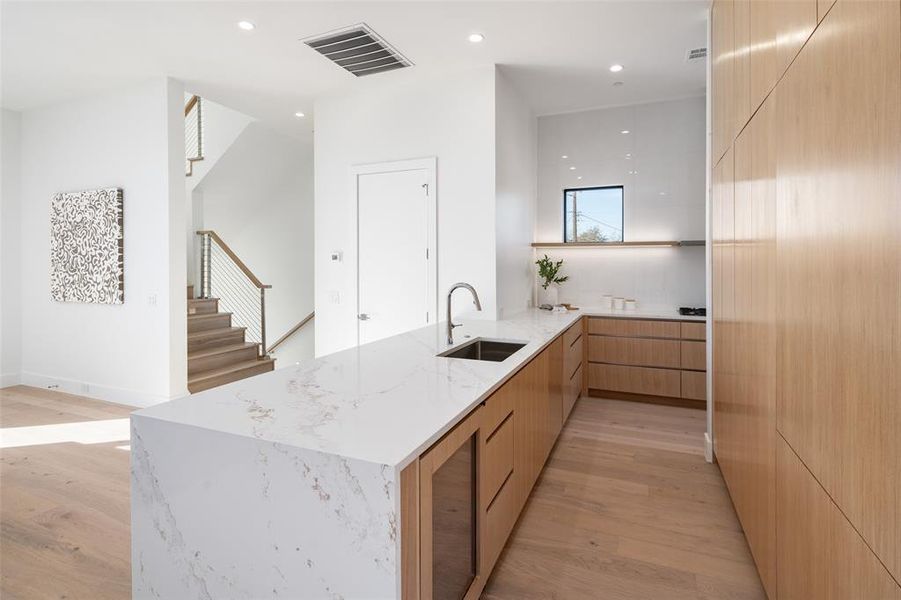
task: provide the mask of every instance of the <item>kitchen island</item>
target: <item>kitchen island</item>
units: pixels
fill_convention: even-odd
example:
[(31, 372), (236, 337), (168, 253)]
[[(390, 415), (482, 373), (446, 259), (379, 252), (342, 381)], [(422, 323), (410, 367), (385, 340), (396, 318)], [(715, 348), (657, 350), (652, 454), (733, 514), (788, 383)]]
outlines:
[[(447, 440), (497, 390), (556, 343), (569, 331), (581, 335), (581, 317), (597, 311), (559, 313), (531, 310), (504, 321), (467, 320), (455, 332), (458, 346), (478, 337), (525, 342), (524, 346), (501, 363), (436, 357), (448, 348), (442, 323), (138, 411), (132, 415), (132, 539), (133, 591), (134, 598), (401, 598), (402, 581), (403, 499), (402, 472), (440, 440)], [(671, 313), (596, 313), (633, 318), (697, 320)]]

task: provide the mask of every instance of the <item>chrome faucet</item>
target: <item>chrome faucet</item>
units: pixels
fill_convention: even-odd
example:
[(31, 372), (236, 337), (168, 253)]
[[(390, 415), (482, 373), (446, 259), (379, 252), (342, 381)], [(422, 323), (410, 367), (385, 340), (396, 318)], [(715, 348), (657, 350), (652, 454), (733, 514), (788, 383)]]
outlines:
[(460, 282), (452, 285), (447, 294), (447, 342), (449, 346), (453, 344), (453, 329), (461, 325), (452, 323), (451, 308), (451, 300), (453, 292), (459, 288), (464, 288), (470, 291), (473, 297), (475, 306), (478, 311), (482, 310), (479, 298), (477, 292), (469, 283)]

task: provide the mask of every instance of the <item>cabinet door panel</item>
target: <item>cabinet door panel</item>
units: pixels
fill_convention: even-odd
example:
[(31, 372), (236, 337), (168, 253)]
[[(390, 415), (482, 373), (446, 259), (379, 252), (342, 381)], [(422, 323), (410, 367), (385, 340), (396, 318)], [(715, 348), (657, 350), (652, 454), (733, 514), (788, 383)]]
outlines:
[(589, 363), (589, 388), (639, 394), (675, 397), (680, 397), (681, 383), (680, 371), (674, 370), (624, 366)]
[(699, 341), (681, 341), (681, 367), (684, 369), (697, 370), (699, 371), (706, 370), (706, 343)]
[(680, 342), (675, 340), (666, 340), (610, 337), (604, 336), (589, 336), (589, 361), (624, 365), (680, 368)]
[(848, 2), (836, 1), (780, 83), (777, 92), (777, 235), (778, 397), (778, 430), (897, 580), (901, 580), (901, 437), (901, 316), (899, 312), (901, 293), (901, 142), (901, 4), (896, 1)]
[(632, 319), (599, 318), (590, 318), (588, 322), (588, 334), (614, 336), (635, 337), (670, 338), (680, 338), (680, 324), (676, 321), (644, 320)]
[(706, 400), (706, 373), (698, 371), (681, 371), (681, 398), (699, 400)]

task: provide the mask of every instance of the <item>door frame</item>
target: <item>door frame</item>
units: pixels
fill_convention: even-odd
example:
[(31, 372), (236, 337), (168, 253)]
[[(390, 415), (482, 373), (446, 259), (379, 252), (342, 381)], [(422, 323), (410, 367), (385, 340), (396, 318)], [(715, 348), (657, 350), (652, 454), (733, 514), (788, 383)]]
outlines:
[(354, 317), (356, 321), (357, 345), (360, 346), (360, 323), (358, 316), (361, 310), (360, 303), (360, 268), (359, 245), (360, 222), (359, 189), (359, 177), (365, 175), (421, 170), (425, 170), (427, 174), (427, 249), (427, 291), (428, 318), (425, 325), (438, 323), (438, 269), (437, 226), (438, 222), (437, 185), (437, 156), (412, 159), (352, 165), (350, 169), (351, 187), (353, 195), (354, 217), (353, 253), (356, 265), (355, 280), (355, 310)]

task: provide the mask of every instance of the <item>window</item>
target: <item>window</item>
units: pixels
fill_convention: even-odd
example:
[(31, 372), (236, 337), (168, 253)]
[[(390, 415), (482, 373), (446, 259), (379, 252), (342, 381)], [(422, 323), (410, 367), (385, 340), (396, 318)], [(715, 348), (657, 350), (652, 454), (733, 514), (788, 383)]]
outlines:
[(623, 242), (623, 186), (610, 186), (564, 190), (564, 243), (582, 242)]

